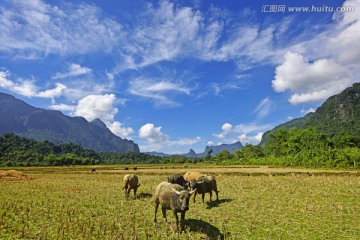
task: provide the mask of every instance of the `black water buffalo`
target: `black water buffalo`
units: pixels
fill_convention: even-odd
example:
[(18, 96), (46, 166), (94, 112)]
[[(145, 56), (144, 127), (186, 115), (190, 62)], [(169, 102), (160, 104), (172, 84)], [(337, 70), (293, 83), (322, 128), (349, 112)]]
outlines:
[(174, 184), (179, 184), (179, 185), (184, 187), (186, 190), (189, 185), (189, 183), (185, 180), (183, 176), (179, 174), (173, 174), (168, 176), (168, 182)]
[(202, 175), (204, 176), (200, 176), (197, 181), (191, 181), (190, 186), (192, 191), (196, 189), (194, 196), (194, 204), (195, 202), (196, 194), (202, 194), (202, 202), (204, 203), (205, 192), (210, 194), (210, 202), (212, 198), (212, 191), (215, 191), (216, 195), (216, 199), (218, 202), (218, 194), (217, 183), (215, 177), (210, 175)]

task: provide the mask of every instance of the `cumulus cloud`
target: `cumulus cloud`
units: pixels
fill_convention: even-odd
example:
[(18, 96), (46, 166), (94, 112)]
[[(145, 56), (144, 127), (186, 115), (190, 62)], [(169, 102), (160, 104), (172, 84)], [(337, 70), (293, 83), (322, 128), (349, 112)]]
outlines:
[(262, 138), (263, 132), (260, 132), (254, 135), (248, 135), (245, 133), (241, 134), (239, 138), (239, 140), (240, 140), (242, 144), (251, 144), (255, 145), (259, 143), (260, 142)]
[(295, 104), (323, 100), (341, 91), (350, 85), (352, 81), (346, 68), (338, 64), (332, 59), (320, 59), (310, 63), (305, 57), (299, 54), (291, 52), (287, 52), (284, 57), (284, 62), (276, 68), (275, 74), (275, 78), (272, 82), (273, 89), (277, 92), (283, 92), (286, 90), (290, 90), (293, 94), (289, 100), (290, 103)]
[(360, 8), (360, 2), (356, 0), (348, 0), (343, 3), (343, 7), (352, 7), (353, 11), (341, 12), (336, 12), (333, 16), (334, 24), (329, 26), (326, 30), (313, 37), (309, 40), (301, 42), (293, 46), (284, 56), (284, 61), (276, 68), (274, 80), (272, 82), (274, 91), (279, 92), (290, 91), (292, 94), (289, 100), (290, 103), (295, 104), (318, 101), (322, 101), (333, 95), (337, 94), (353, 83), (359, 81), (360, 59), (360, 45), (358, 44), (360, 40), (360, 12), (356, 10)]
[(81, 116), (85, 118), (89, 121), (91, 121), (97, 118), (98, 118), (104, 121), (109, 121), (113, 120), (115, 115), (117, 114), (118, 110), (117, 108), (113, 106), (113, 104), (116, 98), (114, 94), (106, 94), (104, 95), (90, 95), (83, 98), (79, 100), (74, 113), (77, 116)]
[(133, 135), (134, 131), (131, 127), (127, 127), (123, 126), (123, 124), (118, 121), (113, 121), (115, 122), (106, 122), (106, 126), (116, 135), (123, 138), (129, 139), (133, 138), (131, 136), (132, 133)]
[(162, 127), (158, 126), (158, 127), (151, 123), (147, 123), (141, 127), (138, 131), (138, 135), (139, 139), (138, 143), (142, 151), (156, 151), (160, 150), (165, 147), (175, 147), (190, 146), (198, 143), (202, 141), (202, 137), (186, 138), (172, 139), (166, 134), (161, 131)]
[(248, 143), (253, 144), (258, 144), (261, 140), (264, 131), (266, 131), (274, 127), (268, 124), (260, 125), (254, 122), (253, 123), (243, 124), (239, 124), (235, 126), (232, 125), (228, 123), (223, 124), (222, 127), (222, 133), (218, 134), (212, 134), (217, 138), (222, 140), (219, 144), (226, 142), (234, 143), (235, 142), (240, 141), (244, 144)]
[(222, 126), (222, 131), (223, 129), (222, 133), (216, 134), (214, 134), (212, 135), (219, 139), (224, 139), (227, 135), (231, 134), (233, 130), (233, 126), (229, 123), (224, 123)]
[(58, 104), (54, 104), (49, 107), (53, 109), (68, 112), (73, 116), (80, 116), (85, 118), (89, 122), (94, 120), (98, 118), (99, 119), (104, 122), (107, 127), (111, 132), (120, 137), (128, 139), (131, 139), (134, 131), (131, 127), (126, 127), (121, 123), (119, 121), (115, 121), (115, 116), (118, 112), (118, 109), (114, 106), (117, 101), (115, 94), (106, 94), (102, 95), (89, 95), (79, 100), (76, 105)]
[(84, 75), (88, 74), (92, 72), (92, 69), (86, 67), (82, 67), (81, 65), (72, 63), (74, 64), (70, 64), (69, 67), (68, 71), (64, 73), (57, 73), (51, 78), (54, 79), (58, 79), (63, 78), (74, 77), (82, 75)]
[(155, 125), (151, 123), (147, 123), (140, 128), (138, 132), (139, 138), (141, 138), (147, 140), (147, 141), (152, 143), (157, 142), (162, 142), (168, 139), (168, 136), (165, 134), (161, 132), (161, 127), (155, 127)]
[(10, 73), (7, 71), (0, 71), (0, 87), (11, 91), (17, 94), (19, 94), (28, 97), (36, 97), (54, 99), (54, 98), (62, 96), (63, 92), (67, 87), (64, 85), (60, 83), (55, 83), (56, 87), (52, 89), (42, 90), (44, 91), (39, 91), (39, 87), (37, 86), (36, 85), (34, 80), (24, 79), (17, 79), (17, 81), (11, 80), (9, 79)]
[(332, 32), (334, 32), (328, 39), (325, 45), (325, 49), (330, 52), (334, 54), (339, 62), (341, 62), (353, 65), (359, 65), (360, 61), (360, 48), (359, 44), (360, 34), (360, 2), (357, 0), (348, 0), (344, 2), (343, 7), (352, 7), (354, 11), (342, 12), (338, 12), (334, 14), (334, 20), (337, 21), (336, 29)]

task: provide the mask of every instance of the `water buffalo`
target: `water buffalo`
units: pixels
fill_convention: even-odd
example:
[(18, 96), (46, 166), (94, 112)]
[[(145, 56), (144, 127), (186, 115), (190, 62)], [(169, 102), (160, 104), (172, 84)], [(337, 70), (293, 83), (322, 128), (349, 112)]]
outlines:
[(197, 181), (192, 181), (190, 184), (191, 190), (197, 189), (196, 190), (194, 196), (194, 204), (195, 202), (196, 194), (202, 194), (202, 202), (204, 203), (205, 192), (210, 194), (210, 202), (212, 199), (212, 191), (215, 191), (216, 195), (216, 199), (218, 202), (218, 192), (216, 180), (214, 176), (206, 175), (203, 176), (199, 177)]
[(178, 184), (181, 186), (183, 186), (186, 190), (189, 185), (189, 183), (185, 180), (183, 176), (179, 174), (173, 174), (168, 176), (168, 181), (169, 183)]
[(166, 210), (172, 210), (174, 216), (176, 221), (176, 225), (177, 231), (179, 231), (178, 222), (178, 218), (177, 213), (180, 212), (181, 214), (181, 231), (185, 230), (185, 222), (184, 224), (186, 210), (189, 210), (189, 201), (191, 194), (195, 192), (195, 190), (189, 192), (179, 185), (166, 182), (162, 182), (156, 187), (155, 194), (155, 213), (154, 222), (156, 223), (157, 219), (156, 218), (157, 211), (160, 203), (162, 206), (162, 211), (165, 221), (167, 221), (166, 214)]
[(136, 197), (137, 188), (141, 185), (138, 182), (138, 177), (136, 175), (132, 174), (126, 174), (124, 177), (123, 181), (124, 183), (124, 187), (122, 189), (124, 190), (125, 188), (125, 196), (127, 199), (129, 195), (132, 188), (134, 191), (134, 195), (135, 199)]
[(198, 177), (204, 176), (204, 174), (200, 172), (186, 172), (184, 175), (184, 179), (188, 182), (196, 181), (200, 178)]

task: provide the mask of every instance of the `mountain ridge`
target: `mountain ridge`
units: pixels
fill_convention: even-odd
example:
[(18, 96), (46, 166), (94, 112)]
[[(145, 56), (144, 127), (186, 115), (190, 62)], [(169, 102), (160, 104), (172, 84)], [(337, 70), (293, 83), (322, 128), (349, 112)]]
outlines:
[(82, 145), (85, 149), (91, 149), (98, 152), (130, 152), (140, 152), (138, 145), (131, 140), (123, 139), (113, 134), (99, 118), (89, 123), (84, 117), (70, 117), (63, 114), (59, 111), (53, 110), (47, 110), (31, 106), (25, 102), (18, 99), (11, 95), (0, 92), (0, 135), (10, 131), (17, 135), (39, 141), (43, 141), (47, 140), (55, 144), (62, 143), (73, 143)]
[(315, 128), (331, 137), (344, 133), (346, 133), (351, 136), (358, 137), (360, 134), (360, 83), (354, 83), (352, 86), (347, 88), (340, 93), (330, 97), (313, 113), (309, 113), (301, 118), (297, 118), (279, 125), (263, 134), (261, 142), (258, 144), (261, 146), (265, 146), (270, 139), (270, 135), (274, 132), (281, 129), (288, 130), (292, 128)]
[(143, 152), (146, 154), (163, 157), (178, 156), (180, 156), (190, 158), (201, 158), (206, 156), (208, 152), (212, 150), (211, 155), (212, 156), (216, 155), (219, 152), (226, 150), (232, 153), (239, 149), (243, 147), (243, 146), (240, 141), (239, 141), (232, 144), (223, 144), (215, 146), (209, 146), (207, 145), (202, 153), (197, 153), (192, 149), (190, 149), (188, 153), (182, 154), (168, 154), (160, 152), (153, 151), (151, 152)]

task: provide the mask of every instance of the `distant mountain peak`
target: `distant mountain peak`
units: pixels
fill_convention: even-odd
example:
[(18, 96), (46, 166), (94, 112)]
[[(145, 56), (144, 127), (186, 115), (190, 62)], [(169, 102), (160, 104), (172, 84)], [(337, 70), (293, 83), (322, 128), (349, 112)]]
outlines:
[(104, 128), (106, 129), (107, 127), (105, 123), (103, 122), (98, 118), (97, 118), (92, 121), (90, 123), (99, 127)]

